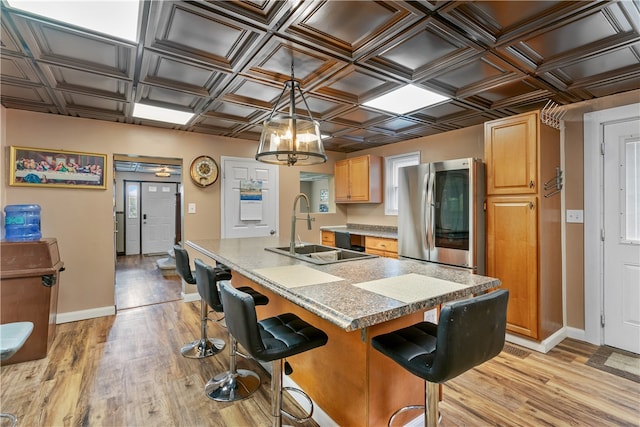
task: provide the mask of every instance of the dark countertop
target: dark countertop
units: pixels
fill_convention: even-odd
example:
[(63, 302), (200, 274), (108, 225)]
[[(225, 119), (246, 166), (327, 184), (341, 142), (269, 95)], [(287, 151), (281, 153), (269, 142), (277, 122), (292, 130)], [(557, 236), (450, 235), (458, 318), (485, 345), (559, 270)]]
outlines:
[[(317, 265), (283, 255), (263, 250), (267, 247), (288, 246), (290, 240), (280, 237), (264, 237), (262, 238), (219, 239), (187, 241), (187, 245), (207, 256), (226, 265), (256, 283), (347, 331), (358, 330), (415, 312), (425, 310), (446, 302), (480, 293), (500, 285), (499, 279), (472, 274), (468, 270), (428, 263), (379, 257), (324, 265)], [(434, 288), (431, 278), (448, 281), (453, 289), (441, 290), (427, 298), (408, 303), (354, 286), (361, 283), (410, 274), (424, 276), (424, 283), (419, 284), (424, 292), (431, 292)], [(338, 277), (343, 280), (297, 287), (284, 286), (256, 271), (261, 269), (287, 266), (303, 266)]]

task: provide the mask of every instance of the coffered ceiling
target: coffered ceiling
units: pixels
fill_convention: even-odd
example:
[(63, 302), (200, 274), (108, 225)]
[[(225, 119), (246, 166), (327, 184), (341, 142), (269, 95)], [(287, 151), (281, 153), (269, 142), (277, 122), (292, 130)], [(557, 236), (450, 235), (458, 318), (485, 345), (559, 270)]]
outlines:
[[(475, 2), (411, 1), (281, 1), (265, 0), (190, 2), (151, 1), (142, 3), (136, 44), (34, 16), (11, 8), (2, 0), (1, 67), (1, 103), (9, 108), (258, 140), (262, 121), (268, 116), (290, 74), (292, 60), (313, 117), (320, 121), (327, 151), (350, 152), (456, 129), (541, 107), (549, 100), (563, 105), (640, 88), (640, 5), (632, 1), (479, 1)], [(451, 97), (450, 101), (400, 116), (362, 106), (364, 102), (409, 82)], [(132, 118), (134, 101), (197, 113), (194, 119), (182, 126)], [(299, 114), (308, 112), (300, 98), (296, 101)], [(277, 108), (286, 111), (285, 101)]]

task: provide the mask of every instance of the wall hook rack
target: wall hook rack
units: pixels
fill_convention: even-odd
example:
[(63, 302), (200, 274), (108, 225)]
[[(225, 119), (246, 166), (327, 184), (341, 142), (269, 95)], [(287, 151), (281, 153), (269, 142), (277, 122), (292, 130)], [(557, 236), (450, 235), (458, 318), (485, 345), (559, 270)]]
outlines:
[(546, 198), (548, 198), (561, 192), (563, 188), (563, 171), (558, 166), (556, 169), (556, 176), (548, 181), (544, 185), (544, 191), (555, 190), (550, 193), (543, 196)]
[(541, 111), (540, 118), (541, 122), (556, 129), (560, 129), (560, 123), (567, 111), (561, 109), (560, 105), (551, 100), (549, 100), (545, 105)]

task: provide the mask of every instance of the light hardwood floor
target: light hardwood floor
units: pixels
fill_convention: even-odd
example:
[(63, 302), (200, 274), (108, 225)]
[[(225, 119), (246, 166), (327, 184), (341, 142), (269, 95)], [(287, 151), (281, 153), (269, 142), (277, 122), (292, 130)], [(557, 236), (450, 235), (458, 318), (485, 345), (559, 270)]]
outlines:
[(157, 266), (156, 261), (167, 256), (122, 255), (117, 257), (116, 268), (116, 281), (115, 292), (116, 306), (118, 310), (171, 301), (181, 300), (181, 281), (178, 275), (163, 276)]
[[(58, 325), (56, 337), (47, 358), (2, 367), (0, 378), (1, 392), (0, 409), (16, 414), (22, 426), (269, 426), (269, 377), (255, 362), (239, 359), (240, 366), (257, 370), (262, 378), (262, 387), (254, 396), (241, 402), (221, 403), (210, 400), (203, 393), (205, 381), (228, 368), (226, 348), (221, 354), (202, 360), (186, 359), (180, 355), (179, 348), (199, 335), (199, 303), (172, 301), (119, 311), (114, 316)], [(509, 344), (499, 356), (447, 383), (443, 390), (444, 399), (441, 403), (442, 426), (640, 426), (640, 384), (601, 371), (584, 364), (597, 347), (568, 339), (547, 354), (541, 354)], [(216, 324), (210, 326), (209, 335), (226, 338), (226, 331)], [(336, 399), (349, 399), (348, 390), (336, 390)], [(317, 425), (309, 421), (305, 427)]]

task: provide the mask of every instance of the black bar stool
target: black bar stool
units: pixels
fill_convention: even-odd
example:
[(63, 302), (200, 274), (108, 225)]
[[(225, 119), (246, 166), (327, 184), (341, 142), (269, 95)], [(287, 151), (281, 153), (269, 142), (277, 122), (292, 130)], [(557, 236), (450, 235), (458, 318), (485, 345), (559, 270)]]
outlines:
[(209, 311), (208, 306), (215, 310), (212, 305), (212, 294), (215, 294), (217, 300), (217, 283), (222, 280), (231, 280), (231, 274), (227, 271), (219, 269), (212, 269), (208, 272), (205, 268), (206, 264), (197, 258), (194, 262), (196, 267), (195, 274), (195, 279), (199, 295), (201, 299), (200, 303), (201, 309), (201, 338), (184, 346), (181, 351), (183, 356), (191, 358), (203, 358), (215, 355), (223, 349), (225, 345), (224, 339), (216, 338), (209, 338), (207, 334), (207, 322), (210, 320), (218, 322), (220, 320), (208, 318)]
[[(174, 245), (173, 249), (176, 265), (176, 272), (186, 283), (196, 285), (195, 272), (191, 272), (188, 252), (179, 245)], [(186, 344), (182, 346), (181, 353), (184, 357), (193, 358), (203, 358), (211, 356), (220, 350), (213, 351), (212, 343), (207, 345), (206, 335), (201, 333), (201, 338)], [(201, 297), (201, 323), (206, 321), (206, 306)]]
[[(205, 392), (209, 398), (217, 401), (230, 402), (246, 398), (260, 387), (260, 378), (258, 374), (250, 370), (244, 369), (237, 369), (237, 355), (244, 356), (237, 351), (237, 343), (231, 334), (229, 334), (229, 370), (220, 374), (209, 380), (205, 386)], [(225, 281), (231, 279), (230, 269), (220, 269), (226, 267), (221, 263), (215, 268), (198, 259), (194, 259), (194, 263), (196, 267), (196, 277), (199, 288), (201, 282), (207, 284), (201, 295), (211, 309), (218, 313), (224, 313), (218, 290), (218, 283), (223, 284), (218, 279), (219, 275), (225, 274)], [(266, 296), (249, 287), (240, 287), (244, 292), (250, 295), (256, 305), (266, 305), (269, 301)], [(215, 321), (223, 321), (223, 317)]]
[[(311, 418), (313, 411), (313, 404), (311, 400), (302, 390), (282, 387), (282, 374), (284, 362), (284, 358), (298, 354), (326, 344), (329, 338), (322, 330), (318, 329), (291, 313), (287, 313), (257, 321), (255, 306), (252, 297), (238, 289), (234, 289), (229, 283), (224, 282), (219, 285), (228, 329), (236, 339), (255, 359), (265, 362), (272, 362), (272, 378), (271, 383), (272, 399), (271, 410), (273, 427), (282, 426), (282, 414), (298, 422), (302, 422)], [(284, 389), (300, 393), (309, 401), (310, 411), (305, 417), (299, 418), (282, 410), (282, 393)]]
[(391, 426), (396, 416), (408, 410), (417, 409), (425, 409), (425, 427), (436, 427), (438, 423), (438, 384), (443, 383), (498, 355), (503, 349), (505, 339), (506, 321), (506, 314), (509, 292), (503, 289), (443, 306), (437, 325), (429, 322), (423, 322), (389, 333), (374, 337), (371, 341), (373, 347), (392, 359), (413, 374), (425, 380), (425, 405), (412, 405), (400, 409), (391, 416), (388, 424)]

